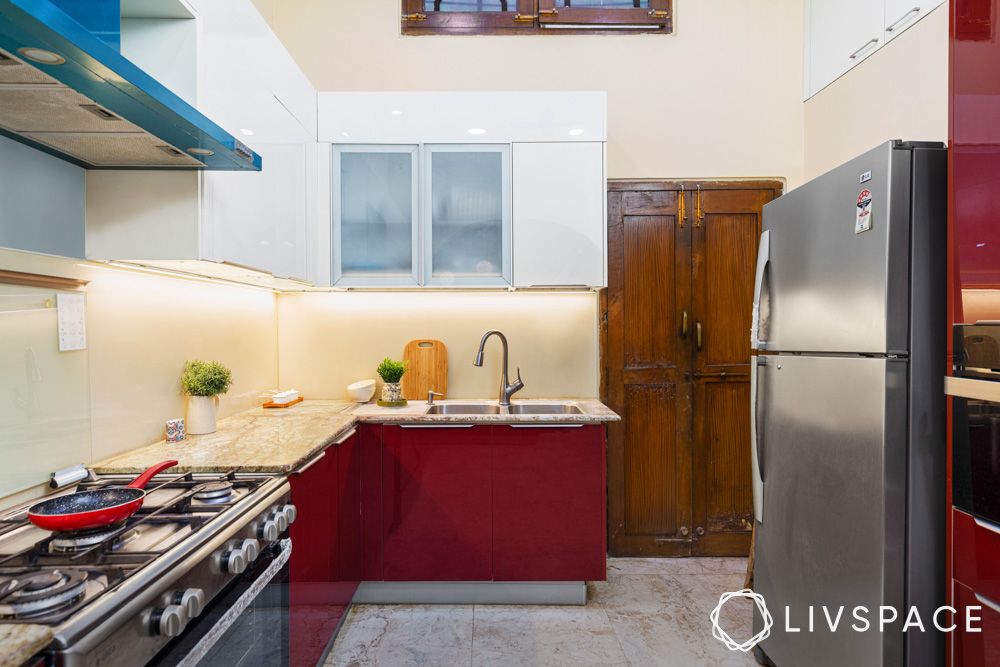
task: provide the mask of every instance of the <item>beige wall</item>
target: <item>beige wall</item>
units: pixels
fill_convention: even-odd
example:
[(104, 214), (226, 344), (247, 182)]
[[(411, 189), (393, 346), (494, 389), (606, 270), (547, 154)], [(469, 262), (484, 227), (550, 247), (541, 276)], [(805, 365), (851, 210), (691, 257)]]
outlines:
[(866, 60), (806, 102), (804, 158), (806, 179), (817, 176), (880, 143), (892, 139), (948, 141), (948, 3), (945, 3)]
[[(163, 438), (164, 420), (184, 415), (184, 403), (178, 379), (185, 360), (195, 358), (216, 359), (231, 367), (235, 384), (219, 405), (222, 416), (257, 405), (259, 394), (277, 385), (277, 340), (275, 295), (270, 291), (163, 276), (68, 259), (0, 249), (0, 269), (90, 279), (86, 292), (91, 420), (89, 439), (81, 434), (78, 461), (89, 462)], [(16, 377), (0, 377), (0, 391), (5, 397), (13, 394)], [(0, 447), (2, 465), (19, 465), (11, 447)], [(40, 356), (56, 345), (54, 329), (49, 339), (39, 336)], [(64, 397), (45, 395), (44, 400), (60, 401)], [(0, 320), (1, 341), (5, 320)], [(63, 391), (71, 391), (67, 382)]]
[(676, 35), (481, 37), (403, 37), (399, 35), (399, 0), (254, 0), (294, 57), (319, 90), (606, 90), (608, 94), (608, 130), (609, 176), (613, 178), (648, 177), (784, 177), (794, 184), (801, 180), (803, 124), (802, 98), (802, 0), (760, 0), (753, 2), (698, 0), (677, 3)]
[(449, 398), (489, 398), (497, 395), (500, 375), (501, 345), (494, 337), (488, 342), (483, 368), (472, 366), (481, 336), (492, 327), (502, 330), (509, 339), (511, 376), (519, 365), (525, 385), (518, 398), (540, 397), (563, 398), (597, 397), (598, 391), (598, 299), (595, 293), (419, 292), (281, 294), (278, 299), (280, 385), (299, 389), (308, 398), (345, 398), (347, 385), (360, 379), (376, 377), (375, 368), (384, 357), (400, 358), (406, 341), (417, 338), (442, 339), (449, 351)]

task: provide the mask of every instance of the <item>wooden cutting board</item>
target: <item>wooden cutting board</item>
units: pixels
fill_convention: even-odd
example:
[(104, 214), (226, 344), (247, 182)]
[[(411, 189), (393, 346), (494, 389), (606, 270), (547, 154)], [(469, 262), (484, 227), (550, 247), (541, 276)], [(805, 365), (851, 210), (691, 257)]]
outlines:
[(408, 342), (404, 348), (403, 358), (407, 365), (407, 370), (402, 379), (402, 389), (403, 397), (410, 400), (421, 400), (426, 401), (429, 389), (447, 395), (448, 370), (447, 349), (442, 341), (430, 339), (416, 339)]

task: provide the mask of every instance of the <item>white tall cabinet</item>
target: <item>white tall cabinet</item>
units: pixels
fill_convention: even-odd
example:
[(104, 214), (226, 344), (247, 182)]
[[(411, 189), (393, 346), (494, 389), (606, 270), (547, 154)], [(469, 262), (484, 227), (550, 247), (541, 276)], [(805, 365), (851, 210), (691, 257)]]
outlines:
[(806, 0), (806, 21), (804, 98), (808, 99), (870, 56), (936, 8), (946, 4), (945, 0)]

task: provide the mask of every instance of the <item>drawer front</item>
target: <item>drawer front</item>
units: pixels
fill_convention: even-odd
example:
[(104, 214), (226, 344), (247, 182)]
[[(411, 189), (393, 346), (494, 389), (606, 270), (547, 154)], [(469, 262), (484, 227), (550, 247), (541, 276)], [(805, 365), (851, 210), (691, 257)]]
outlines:
[(975, 517), (959, 510), (953, 510), (953, 548), (954, 578), (992, 600), (1000, 602), (1000, 526)]
[[(1000, 664), (1000, 607), (997, 600), (988, 600), (968, 587), (956, 582), (954, 586), (954, 605), (958, 612), (955, 617), (956, 629), (954, 636), (953, 663), (954, 667), (992, 667)], [(971, 611), (972, 615), (980, 620), (972, 625), (982, 632), (969, 632), (966, 624), (967, 614), (965, 609), (972, 605), (982, 609)]]

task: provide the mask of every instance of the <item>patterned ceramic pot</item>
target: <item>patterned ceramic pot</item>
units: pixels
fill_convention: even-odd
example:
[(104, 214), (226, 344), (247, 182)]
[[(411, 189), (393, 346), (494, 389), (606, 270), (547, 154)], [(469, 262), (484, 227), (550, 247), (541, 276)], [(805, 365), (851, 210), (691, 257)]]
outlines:
[(402, 400), (401, 383), (383, 383), (381, 393), (382, 402), (398, 402)]

